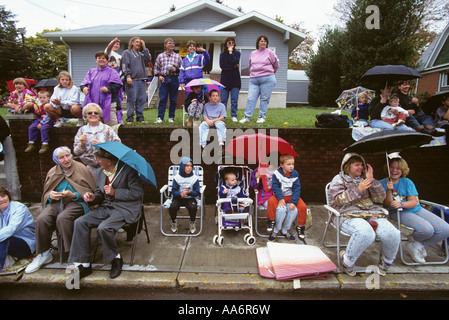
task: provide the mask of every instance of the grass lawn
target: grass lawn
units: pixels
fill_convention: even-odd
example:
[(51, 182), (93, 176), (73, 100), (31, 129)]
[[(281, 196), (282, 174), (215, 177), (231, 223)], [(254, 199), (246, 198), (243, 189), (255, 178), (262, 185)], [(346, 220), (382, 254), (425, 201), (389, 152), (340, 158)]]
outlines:
[[(258, 116), (258, 110), (257, 108), (250, 122), (243, 124), (231, 122), (230, 110), (227, 110), (227, 117), (225, 121), (227, 127), (283, 127), (284, 125), (290, 127), (315, 127), (315, 123), (316, 119), (315, 115), (323, 113), (330, 113), (336, 109), (327, 109), (307, 107), (289, 107), (285, 108), (274, 108), (268, 109), (265, 123), (261, 124), (255, 124)], [(176, 109), (175, 122), (173, 123), (168, 123), (168, 109), (166, 112), (164, 122), (160, 124), (155, 124), (154, 122), (157, 117), (157, 109), (144, 109), (144, 119), (149, 122), (146, 124), (134, 123), (128, 126), (147, 126), (158, 127), (167, 126), (182, 127), (182, 109)], [(6, 108), (2, 107), (0, 110), (0, 115), (4, 117), (9, 113)], [(240, 120), (244, 114), (244, 109), (238, 109), (238, 119)], [(349, 112), (345, 111), (341, 113), (350, 116)], [(72, 126), (76, 124), (68, 124)]]

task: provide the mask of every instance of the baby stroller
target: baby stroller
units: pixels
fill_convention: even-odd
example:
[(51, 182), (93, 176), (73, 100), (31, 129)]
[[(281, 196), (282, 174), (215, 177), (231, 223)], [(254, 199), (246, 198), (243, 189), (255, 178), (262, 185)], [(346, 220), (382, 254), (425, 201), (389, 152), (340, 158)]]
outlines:
[[(218, 227), (218, 234), (213, 237), (213, 243), (223, 247), (224, 238), (222, 235), (222, 230), (233, 230), (238, 231), (243, 229), (247, 231), (244, 237), (244, 241), (249, 245), (254, 245), (256, 242), (253, 232), (252, 218), (253, 212), (253, 199), (250, 198), (250, 180), (252, 171), (249, 167), (233, 165), (219, 165), (215, 180), (217, 184), (217, 196), (215, 220)], [(220, 187), (224, 182), (225, 175), (230, 172), (235, 174), (241, 190), (246, 197), (244, 198), (218, 198), (218, 191)], [(223, 209), (223, 204), (228, 203), (231, 208), (231, 212), (226, 213)]]

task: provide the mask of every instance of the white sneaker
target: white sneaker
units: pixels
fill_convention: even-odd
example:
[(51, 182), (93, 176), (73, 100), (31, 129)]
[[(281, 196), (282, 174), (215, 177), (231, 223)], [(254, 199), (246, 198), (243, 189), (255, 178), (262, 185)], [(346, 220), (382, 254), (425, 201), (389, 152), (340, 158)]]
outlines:
[(169, 123), (173, 123), (174, 121), (174, 119), (173, 118), (169, 118), (168, 121)]
[(174, 222), (170, 222), (171, 226), (171, 230), (173, 233), (177, 233), (178, 229), (177, 224), (177, 220)]
[(225, 142), (224, 141), (220, 141), (219, 144), (219, 146), (224, 146), (225, 144)]
[(59, 118), (54, 126), (54, 127), (58, 128), (64, 126), (65, 126), (66, 120), (65, 118)]
[(196, 232), (196, 228), (195, 223), (194, 221), (190, 221), (189, 230), (191, 234), (194, 234)]
[(52, 262), (53, 258), (52, 254), (49, 251), (48, 253), (42, 254), (38, 254), (33, 260), (26, 268), (25, 271), (25, 273), (32, 273), (40, 269), (41, 267), (42, 266), (51, 262)]
[(256, 122), (257, 123), (264, 123), (265, 122), (265, 118), (261, 117), (260, 116)]
[(246, 117), (242, 118), (239, 122), (240, 123), (245, 123), (250, 121), (250, 119)]
[(9, 255), (7, 255), (3, 266), (3, 269), (6, 269), (11, 266), (15, 264), (16, 263), (16, 259), (13, 257)]
[(158, 119), (153, 123), (161, 123), (164, 121), (160, 118), (156, 118)]
[(423, 247), (420, 243), (415, 241), (412, 241), (407, 244), (407, 247), (414, 261), (418, 263), (424, 263), (426, 262), (423, 256), (421, 251)]
[(238, 121), (237, 117), (232, 117), (231, 120), (232, 118), (232, 122), (238, 122)]

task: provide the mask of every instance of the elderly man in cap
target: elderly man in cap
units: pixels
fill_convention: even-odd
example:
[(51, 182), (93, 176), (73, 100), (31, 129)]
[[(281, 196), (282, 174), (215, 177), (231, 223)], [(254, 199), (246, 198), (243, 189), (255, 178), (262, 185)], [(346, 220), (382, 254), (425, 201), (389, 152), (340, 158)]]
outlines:
[(123, 225), (137, 222), (141, 209), (144, 191), (142, 183), (136, 171), (124, 163), (120, 161), (113, 155), (101, 149), (96, 152), (97, 161), (101, 164), (97, 172), (97, 185), (94, 194), (88, 192), (83, 195), (84, 200), (91, 205), (99, 205), (96, 209), (81, 217), (75, 221), (72, 244), (68, 261), (75, 263), (79, 270), (80, 278), (88, 276), (92, 271), (90, 263), (90, 232), (91, 228), (97, 228), (97, 233), (101, 240), (103, 249), (103, 259), (105, 264), (112, 263), (110, 274), (111, 278), (115, 278), (119, 276), (123, 265), (123, 261), (118, 251), (115, 234)]

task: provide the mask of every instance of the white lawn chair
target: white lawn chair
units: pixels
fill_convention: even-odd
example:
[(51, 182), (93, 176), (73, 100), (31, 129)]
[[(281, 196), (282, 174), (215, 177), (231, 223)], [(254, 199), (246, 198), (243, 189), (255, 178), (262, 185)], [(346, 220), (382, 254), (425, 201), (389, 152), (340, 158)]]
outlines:
[[(201, 233), (202, 229), (203, 222), (204, 198), (204, 191), (206, 187), (204, 184), (204, 172), (202, 166), (194, 166), (193, 173), (199, 178), (200, 190), (200, 196), (196, 198), (198, 207), (200, 214), (196, 216), (196, 220), (199, 220), (200, 225), (198, 231), (195, 233), (167, 233), (163, 231), (164, 222), (163, 224), (164, 218), (164, 209), (168, 209), (170, 207), (172, 200), (172, 190), (173, 180), (179, 170), (179, 165), (175, 165), (170, 167), (168, 173), (168, 184), (164, 185), (160, 190), (160, 229), (162, 233), (166, 236), (197, 236)], [(184, 207), (180, 207), (178, 214), (177, 219), (188, 219), (190, 218), (188, 214), (186, 216), (180, 209), (187, 209)]]

